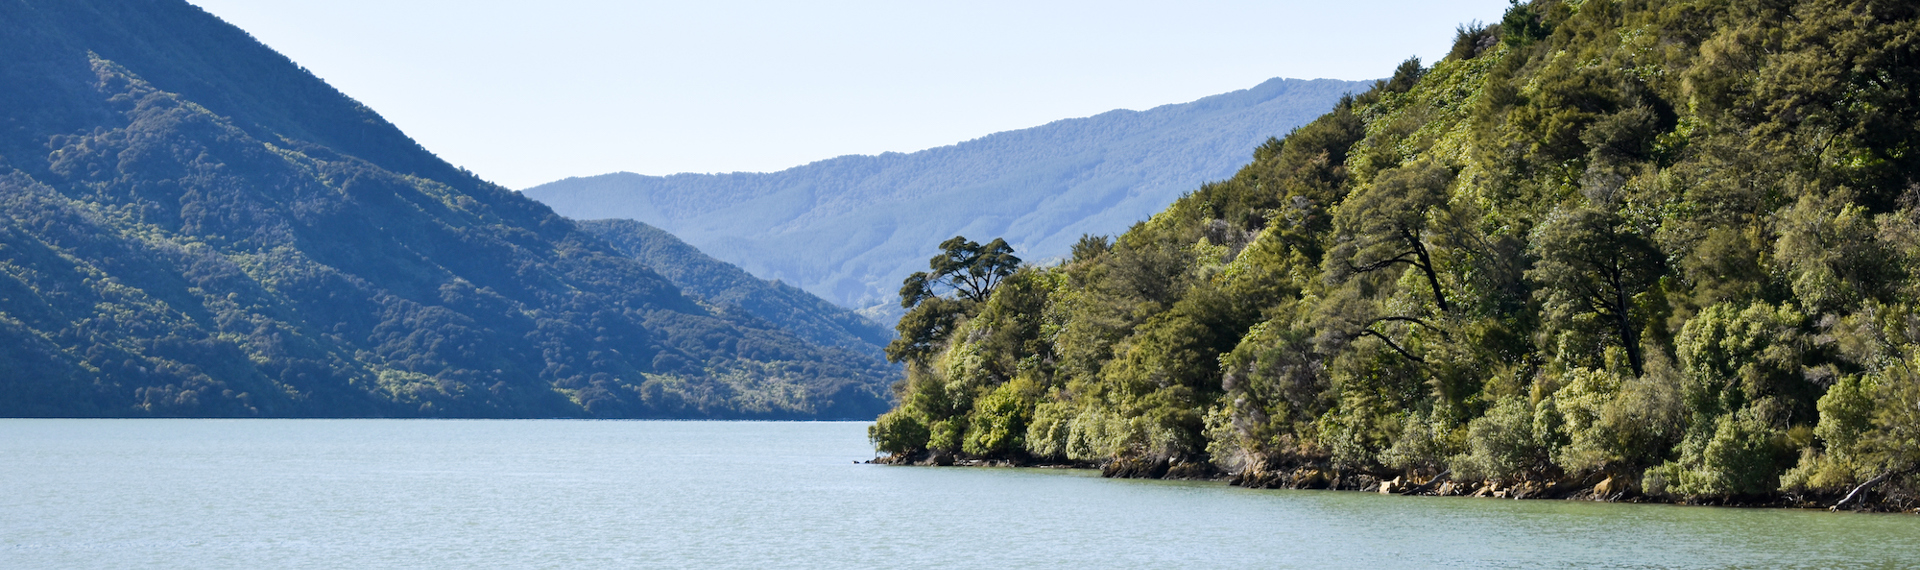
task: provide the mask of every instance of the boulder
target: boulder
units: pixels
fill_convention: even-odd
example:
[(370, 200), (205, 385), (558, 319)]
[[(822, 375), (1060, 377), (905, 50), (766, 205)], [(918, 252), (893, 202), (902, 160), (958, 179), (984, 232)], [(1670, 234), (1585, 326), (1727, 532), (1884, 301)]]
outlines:
[(1605, 500), (1609, 497), (1619, 492), (1619, 485), (1613, 477), (1610, 476), (1593, 486), (1593, 491), (1594, 497), (1598, 500)]

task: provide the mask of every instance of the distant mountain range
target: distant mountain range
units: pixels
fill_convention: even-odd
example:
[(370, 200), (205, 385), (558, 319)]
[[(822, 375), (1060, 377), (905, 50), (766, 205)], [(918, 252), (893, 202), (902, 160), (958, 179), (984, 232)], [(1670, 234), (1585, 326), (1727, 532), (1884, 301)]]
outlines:
[(650, 177), (626, 172), (562, 180), (527, 189), (523, 193), (575, 219), (626, 218), (657, 226), (708, 253), (764, 278), (777, 279), (888, 322), (899, 315), (895, 294), (903, 277), (924, 267), (941, 241), (959, 234), (982, 241), (1002, 236), (1032, 262), (1062, 256), (1082, 234), (1116, 235), (1205, 183), (1233, 176), (1264, 140), (1282, 135), (1331, 109), (1343, 94), (1369, 89), (1371, 81), (1272, 79), (1253, 88), (1144, 111), (1115, 110), (1091, 117), (1064, 120), (914, 153), (840, 157), (774, 173), (686, 174)]
[(901, 373), (876, 354), (886, 332), (814, 300), (731, 271), (639, 226), (596, 225), (618, 248), (516, 192), (486, 182), (437, 158), (376, 114), (240, 31), (182, 0), (0, 0), (0, 244), (0, 416), (314, 416), (780, 418), (872, 418), (889, 404), (887, 386)]

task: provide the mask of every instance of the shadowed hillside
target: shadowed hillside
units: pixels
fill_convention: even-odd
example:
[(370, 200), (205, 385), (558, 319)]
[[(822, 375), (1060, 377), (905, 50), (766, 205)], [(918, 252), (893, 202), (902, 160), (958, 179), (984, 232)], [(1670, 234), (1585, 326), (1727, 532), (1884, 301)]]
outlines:
[(581, 228), (600, 237), (618, 251), (640, 261), (679, 287), (684, 292), (714, 305), (746, 313), (774, 324), (816, 343), (846, 348), (877, 356), (894, 335), (891, 331), (847, 309), (835, 305), (797, 288), (777, 281), (761, 280), (735, 266), (714, 259), (662, 230), (631, 219), (579, 221)]
[(441, 162), (370, 111), (233, 27), (180, 0), (0, 0), (0, 114), (0, 411), (0, 415), (53, 416), (870, 417), (886, 405), (885, 386), (898, 373), (866, 351), (816, 344), (758, 318), (720, 313), (682, 295), (675, 285), (539, 204)]

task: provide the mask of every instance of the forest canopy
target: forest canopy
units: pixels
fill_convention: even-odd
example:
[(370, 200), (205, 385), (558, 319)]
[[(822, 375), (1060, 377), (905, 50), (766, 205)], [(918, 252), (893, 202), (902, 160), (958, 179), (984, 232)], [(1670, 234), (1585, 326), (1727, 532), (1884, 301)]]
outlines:
[(1515, 4), (1496, 24), (1461, 26), (1448, 57), (1429, 66), (1415, 59), (1313, 122), (1265, 143), (1233, 178), (1202, 186), (1119, 236), (1084, 238), (1064, 264), (1015, 270), (986, 299), (953, 298), (938, 327), (903, 319), (901, 338), (915, 338), (898, 404), (869, 431), (877, 447), (896, 458), (969, 457), (1099, 464), (1120, 475), (1182, 476), (1224, 473), (1247, 485), (1329, 486), (1331, 480), (1459, 480), (1464, 490), (1592, 487), (1610, 497), (1633, 495), (1692, 501), (1837, 500), (1859, 488), (1885, 505), (1914, 502), (1920, 453), (1920, 164), (1920, 6), (1900, 1), (1539, 0)]

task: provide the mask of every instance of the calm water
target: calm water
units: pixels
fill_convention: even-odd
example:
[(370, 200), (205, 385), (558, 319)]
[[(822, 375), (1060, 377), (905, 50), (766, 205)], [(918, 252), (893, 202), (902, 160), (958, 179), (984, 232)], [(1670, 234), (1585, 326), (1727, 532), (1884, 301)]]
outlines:
[(0, 420), (0, 568), (333, 568), (929, 567), (1456, 568), (1920, 568), (1920, 517), (1460, 498), (1411, 498), (1340, 492), (1243, 490), (1219, 484), (1107, 480), (1079, 471), (869, 466), (852, 463), (871, 456), (862, 423), (782, 423), (539, 421)]

